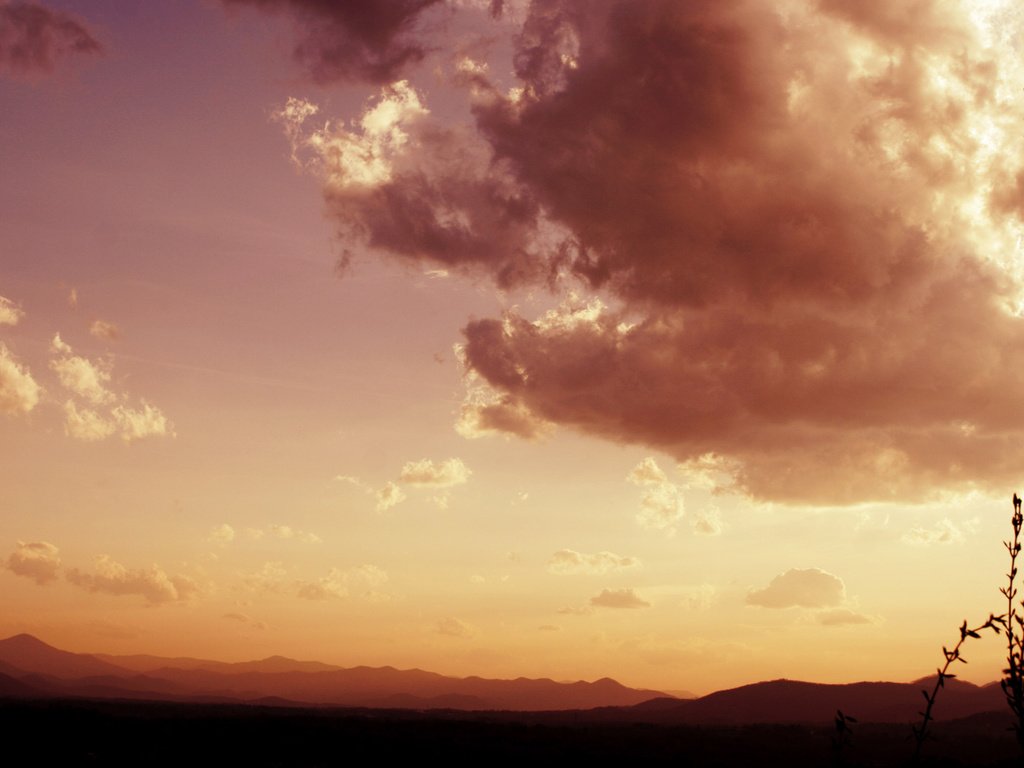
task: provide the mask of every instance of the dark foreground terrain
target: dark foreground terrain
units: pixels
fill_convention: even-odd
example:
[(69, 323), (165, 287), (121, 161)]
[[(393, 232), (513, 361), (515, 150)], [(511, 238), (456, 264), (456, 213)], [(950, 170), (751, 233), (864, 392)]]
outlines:
[[(317, 709), (252, 705), (117, 701), (0, 699), (0, 734), (9, 753), (31, 754), (33, 765), (132, 765), (165, 766), (220, 765), (287, 766), (336, 766), (402, 763), (485, 765), (539, 763), (700, 766), (906, 766), (914, 749), (907, 725), (857, 724), (850, 744), (836, 752), (831, 728), (807, 725), (695, 726), (611, 722), (593, 712), (533, 713), (479, 713), (432, 711)], [(1024, 766), (1005, 713), (993, 713), (937, 724), (921, 764), (936, 766)]]

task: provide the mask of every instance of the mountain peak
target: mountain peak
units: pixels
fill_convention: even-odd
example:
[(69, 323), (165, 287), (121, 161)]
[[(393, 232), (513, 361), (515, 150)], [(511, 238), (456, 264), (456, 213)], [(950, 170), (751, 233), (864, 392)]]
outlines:
[(25, 648), (56, 649), (33, 635), (26, 633), (20, 633), (10, 637), (0, 640), (0, 644)]

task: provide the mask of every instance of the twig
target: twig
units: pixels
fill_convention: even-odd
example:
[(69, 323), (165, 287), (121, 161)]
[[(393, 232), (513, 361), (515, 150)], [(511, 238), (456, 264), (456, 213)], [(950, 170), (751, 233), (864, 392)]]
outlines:
[[(1005, 634), (1007, 641), (1007, 668), (1003, 670), (1004, 676), (1000, 683), (1008, 704), (1016, 719), (1014, 726), (1019, 744), (1024, 748), (1024, 618), (1017, 612), (1014, 602), (1017, 595), (1016, 580), (1018, 572), (1016, 561), (1021, 551), (1020, 537), (1024, 523), (1024, 516), (1021, 511), (1021, 499), (1014, 492), (1013, 497), (1013, 515), (1011, 519), (1014, 534), (1013, 541), (1004, 541), (1004, 545), (1010, 555), (1010, 568), (1007, 576), (1009, 585), (999, 590), (1007, 599), (1007, 610), (1005, 626)], [(1015, 622), (1021, 631), (1015, 637), (1014, 630)]]
[(944, 688), (944, 684), (947, 679), (953, 679), (957, 676), (949, 672), (949, 667), (955, 662), (967, 663), (960, 650), (967, 638), (981, 638), (980, 632), (986, 629), (991, 629), (998, 634), (1006, 624), (1005, 615), (996, 616), (991, 613), (988, 620), (981, 625), (973, 629), (968, 629), (966, 619), (959, 629), (960, 633), (960, 638), (952, 650), (943, 647), (945, 662), (942, 668), (937, 669), (937, 678), (931, 693), (926, 689), (922, 689), (922, 693), (927, 703), (925, 710), (919, 713), (923, 718), (921, 724), (913, 726), (913, 733), (916, 743), (913, 760), (918, 762), (921, 749), (927, 736), (930, 722), (934, 719), (932, 712), (940, 689)]

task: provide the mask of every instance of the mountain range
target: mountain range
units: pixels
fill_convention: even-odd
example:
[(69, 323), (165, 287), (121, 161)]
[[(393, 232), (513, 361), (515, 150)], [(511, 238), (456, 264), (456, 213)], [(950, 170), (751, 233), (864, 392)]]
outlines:
[[(629, 688), (607, 677), (593, 682), (558, 682), (548, 679), (497, 680), (478, 677), (455, 678), (417, 669), (401, 670), (390, 667), (340, 667), (313, 661), (300, 661), (279, 656), (249, 662), (231, 663), (196, 659), (73, 653), (56, 648), (30, 635), (20, 634), (0, 641), (0, 698), (28, 699), (79, 698), (362, 708), (547, 713), (553, 718), (573, 716), (570, 711), (587, 710), (588, 720), (670, 724), (733, 725), (799, 723), (830, 724), (838, 708), (862, 722), (907, 723), (917, 720), (923, 701), (920, 690), (934, 682), (926, 678), (913, 683), (863, 682), (841, 685), (779, 680), (751, 684), (691, 699), (679, 699), (658, 691)], [(950, 720), (1006, 708), (999, 684), (980, 686), (954, 680), (947, 682), (934, 711), (937, 720)]]

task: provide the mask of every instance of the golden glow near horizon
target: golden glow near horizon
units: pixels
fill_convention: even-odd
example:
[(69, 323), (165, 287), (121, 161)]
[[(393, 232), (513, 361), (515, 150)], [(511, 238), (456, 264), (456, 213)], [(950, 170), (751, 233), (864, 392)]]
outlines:
[[(368, 6), (361, 26), (297, 2), (242, 3), (230, 13), (210, 2), (92, 6), (45, 0), (33, 56), (0, 55), (0, 595), (0, 635), (28, 632), (64, 649), (244, 660), (278, 654), (345, 665), (388, 665), (487, 677), (615, 678), (630, 686), (701, 693), (762, 679), (909, 681), (932, 671), (961, 623), (999, 610), (1011, 492), (1024, 488), (1024, 295), (1024, 76), (1021, 11), (1007, 2), (689, 4), (655, 0), (593, 3), (586, 18), (567, 0), (553, 16), (513, 2), (498, 19), (474, 2), (408, 8), (397, 26)], [(1001, 670), (1000, 644), (990, 638), (967, 650), (966, 679), (989, 683)], [(6, 34), (26, 33), (2, 4)]]

